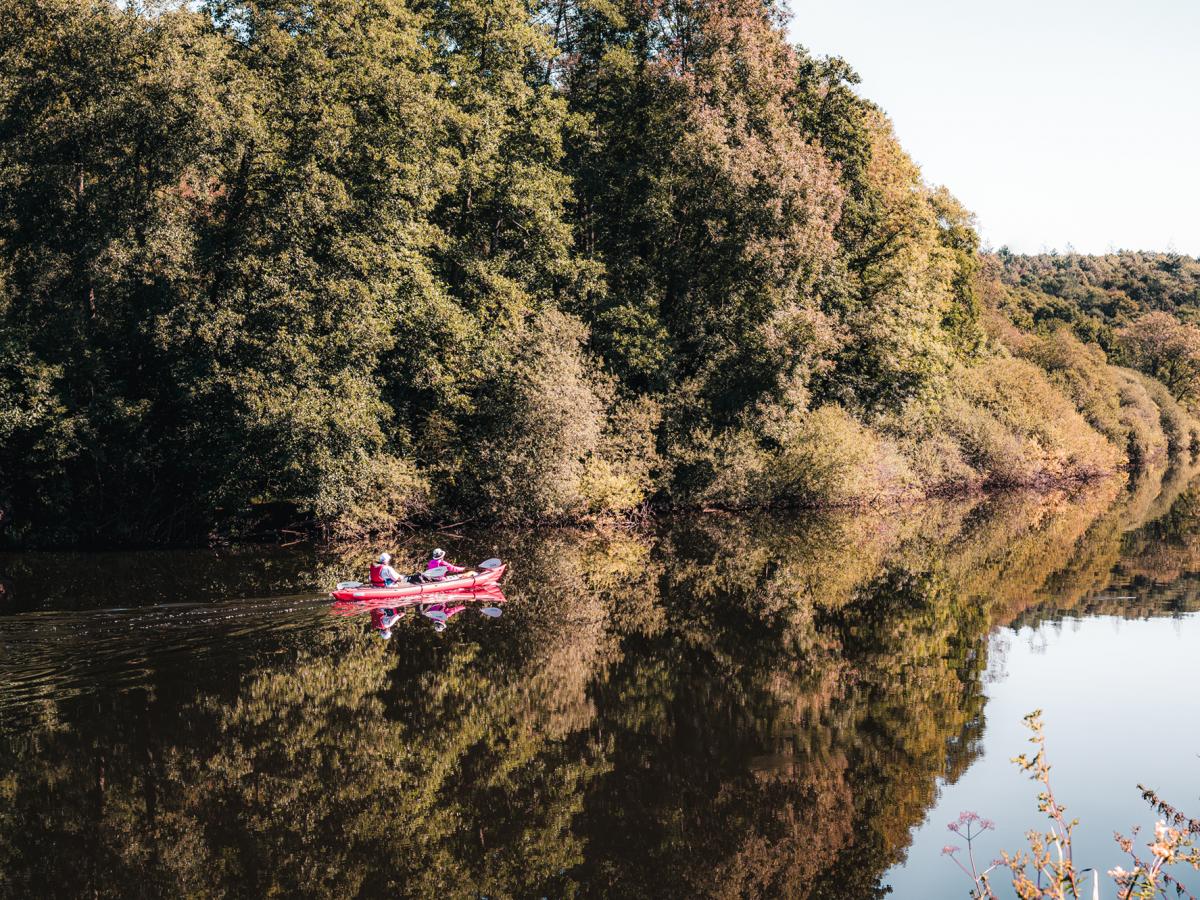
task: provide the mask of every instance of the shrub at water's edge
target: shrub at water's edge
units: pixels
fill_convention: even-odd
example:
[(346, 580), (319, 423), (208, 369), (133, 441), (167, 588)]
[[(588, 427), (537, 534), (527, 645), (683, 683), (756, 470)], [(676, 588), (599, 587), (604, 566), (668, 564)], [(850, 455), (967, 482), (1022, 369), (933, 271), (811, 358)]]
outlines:
[(444, 4), (259, 0), (140, 5), (52, 0), (37, 7), (8, 2), (0, 19), (0, 540), (10, 544), (166, 542), (318, 524), (329, 537), (352, 539), (416, 521), (588, 522), (659, 506), (853, 506), (958, 490), (1073, 481), (1200, 449), (1196, 381), (1200, 358), (1196, 265), (1171, 255), (1047, 258), (981, 254), (973, 217), (944, 189), (926, 185), (880, 109), (856, 94), (853, 69), (788, 44), (782, 6), (757, 0), (517, 4), (475, 0)]

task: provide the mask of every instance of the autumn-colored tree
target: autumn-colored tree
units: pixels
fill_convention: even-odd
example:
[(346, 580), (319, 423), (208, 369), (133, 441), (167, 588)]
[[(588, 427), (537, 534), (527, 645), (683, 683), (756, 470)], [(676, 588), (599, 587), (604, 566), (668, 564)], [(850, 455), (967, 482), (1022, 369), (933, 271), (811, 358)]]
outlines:
[(616, 372), (633, 388), (664, 388), (683, 379), (696, 379), (708, 402), (701, 407), (727, 422), (812, 355), (801, 340), (766, 361), (760, 351), (766, 326), (803, 309), (815, 316), (813, 287), (833, 253), (832, 230), (841, 200), (833, 170), (792, 121), (789, 109), (797, 57), (784, 41), (775, 9), (766, 4), (736, 1), (709, 4), (631, 3), (592, 13), (564, 74), (567, 97), (586, 119), (586, 128), (572, 144), (584, 252), (601, 257), (609, 273), (605, 289), (585, 311), (596, 332), (594, 339)]
[(1182, 322), (1167, 312), (1152, 312), (1138, 318), (1114, 334), (1123, 357), (1134, 367), (1152, 376), (1162, 383), (1180, 400), (1191, 401), (1200, 399), (1200, 327)]

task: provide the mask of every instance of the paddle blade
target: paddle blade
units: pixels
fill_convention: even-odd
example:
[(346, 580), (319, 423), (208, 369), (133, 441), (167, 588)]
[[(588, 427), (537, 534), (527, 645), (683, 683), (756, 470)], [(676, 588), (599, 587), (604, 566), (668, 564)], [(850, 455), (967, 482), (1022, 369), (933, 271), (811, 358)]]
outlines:
[(479, 564), (478, 569), (492, 569), (497, 568), (502, 565), (502, 560), (495, 558), (491, 558)]
[(492, 618), (499, 618), (502, 614), (502, 610), (495, 607), (484, 607), (479, 610), (482, 615)]
[(434, 620), (444, 622), (448, 617), (446, 613), (440, 610), (428, 610), (422, 612), (422, 615)]
[(444, 577), (447, 571), (445, 566), (430, 569), (423, 573), (426, 578), (432, 578), (434, 579)]
[(339, 582), (336, 587), (337, 590), (350, 589), (358, 588), (363, 586), (361, 582), (353, 581), (348, 581), (346, 582)]

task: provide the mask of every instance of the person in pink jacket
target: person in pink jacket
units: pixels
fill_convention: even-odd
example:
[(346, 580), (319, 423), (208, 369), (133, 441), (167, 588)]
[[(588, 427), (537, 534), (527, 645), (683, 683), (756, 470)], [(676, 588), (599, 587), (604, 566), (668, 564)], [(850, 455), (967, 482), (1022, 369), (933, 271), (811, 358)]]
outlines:
[(439, 548), (432, 551), (432, 555), (426, 566), (426, 571), (438, 568), (445, 567), (447, 575), (461, 573), (465, 571), (464, 567), (459, 567), (445, 560), (445, 551)]

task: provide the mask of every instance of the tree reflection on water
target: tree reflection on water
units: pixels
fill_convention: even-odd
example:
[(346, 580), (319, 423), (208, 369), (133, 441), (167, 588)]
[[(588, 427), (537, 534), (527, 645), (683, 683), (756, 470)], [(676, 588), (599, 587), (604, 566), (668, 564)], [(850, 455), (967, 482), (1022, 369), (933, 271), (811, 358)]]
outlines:
[[(467, 551), (495, 549), (513, 562), (503, 619), (462, 614), (441, 635), (428, 628), (398, 628), (391, 642), (371, 640), (361, 618), (331, 617), (317, 600), (198, 608), (155, 630), (138, 627), (162, 612), (27, 613), (0, 619), (8, 670), (0, 694), (0, 892), (6, 895), (187, 896), (557, 896), (875, 897), (935, 798), (937, 778), (954, 781), (975, 760), (983, 730), (987, 635), (995, 625), (1072, 614), (1167, 615), (1200, 607), (1200, 491), (1175, 470), (1127, 486), (1109, 480), (1070, 494), (1010, 495), (881, 512), (807, 517), (704, 515), (674, 519), (649, 533), (483, 533), (464, 537)], [(288, 583), (329, 582), (362, 561), (314, 554), (289, 556)]]

